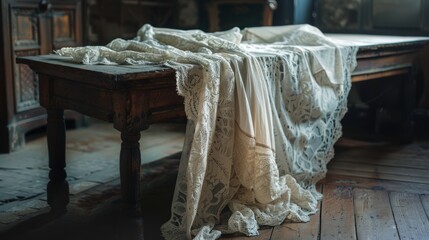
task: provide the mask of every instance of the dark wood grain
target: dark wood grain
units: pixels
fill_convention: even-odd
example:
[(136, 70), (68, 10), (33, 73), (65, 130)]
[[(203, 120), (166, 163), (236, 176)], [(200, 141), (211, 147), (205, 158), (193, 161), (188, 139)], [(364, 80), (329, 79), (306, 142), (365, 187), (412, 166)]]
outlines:
[(51, 207), (51, 211), (56, 215), (60, 215), (66, 212), (66, 207), (69, 201), (69, 188), (68, 183), (66, 180), (67, 175), (65, 169), (66, 164), (65, 159), (65, 124), (63, 116), (64, 110), (60, 109), (52, 109), (48, 108), (48, 123), (47, 134), (49, 158), (49, 166), (50, 170), (49, 175), (50, 180), (47, 187), (47, 191), (48, 203)]
[[(0, 152), (5, 153), (14, 151), (25, 145), (25, 135), (30, 131), (46, 125), (46, 111), (39, 104), (40, 93), (38, 89), (38, 78), (28, 66), (16, 63), (14, 58), (19, 57), (44, 54), (49, 54), (55, 49), (62, 47), (69, 47), (82, 45), (82, 0), (70, 0), (66, 1), (54, 0), (49, 1), (52, 6), (51, 12), (41, 11), (40, 1), (30, 0), (6, 0), (1, 2), (0, 9), (1, 14), (0, 49), (0, 110), (1, 114), (0, 119)], [(64, 117), (75, 121), (76, 126), (82, 125), (82, 115), (67, 110)]]
[(128, 207), (131, 207), (131, 212), (139, 214), (140, 210), (140, 201), (141, 197), (140, 188), (140, 178), (141, 156), (139, 143), (140, 137), (140, 131), (136, 131), (132, 132), (122, 132), (121, 137), (122, 141), (120, 155), (120, 169), (121, 189), (122, 199), (126, 202)]
[[(64, 164), (64, 157), (59, 153), (64, 152), (64, 144), (61, 135), (62, 130), (59, 125), (56, 112), (70, 109), (104, 121), (112, 122), (114, 128), (120, 131), (122, 140), (120, 159), (121, 186), (123, 199), (128, 209), (135, 213), (139, 213), (140, 191), (140, 171), (141, 155), (139, 147), (140, 132), (148, 128), (151, 123), (168, 119), (185, 117), (183, 106), (183, 98), (177, 95), (174, 71), (161, 66), (138, 65), (134, 66), (104, 66), (100, 65), (92, 66), (73, 63), (68, 58), (48, 55), (18, 58), (17, 62), (27, 64), (40, 75), (40, 102), (43, 107), (53, 111), (48, 124), (48, 129), (55, 129), (48, 136), (50, 149), (55, 149), (50, 156), (50, 162), (54, 163), (53, 171), (55, 176), (53, 182), (62, 182), (65, 175)], [(50, 200), (53, 211), (63, 212), (68, 201), (68, 187), (62, 186), (61, 190), (49, 190), (52, 201)], [(58, 188), (50, 186), (49, 189)]]

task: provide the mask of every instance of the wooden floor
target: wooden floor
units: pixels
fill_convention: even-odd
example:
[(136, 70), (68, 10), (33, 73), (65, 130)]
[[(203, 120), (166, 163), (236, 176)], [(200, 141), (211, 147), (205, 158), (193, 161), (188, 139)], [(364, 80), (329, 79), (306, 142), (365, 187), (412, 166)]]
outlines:
[[(336, 147), (336, 156), (328, 166), (328, 176), (318, 186), (324, 196), (320, 206), (320, 211), (311, 217), (311, 221), (307, 223), (285, 223), (280, 226), (262, 229), (259, 236), (252, 239), (257, 240), (320, 239), (384, 239), (388, 240), (403, 239), (429, 239), (429, 141), (425, 140), (406, 145), (401, 145), (389, 143), (371, 143), (351, 140), (341, 139)], [(223, 240), (231, 239), (238, 240), (250, 239), (242, 236), (224, 236)]]
[[(408, 145), (401, 145), (385, 142), (379, 143), (363, 142), (343, 139), (337, 144), (335, 157), (328, 166), (328, 175), (318, 186), (324, 197), (320, 204), (320, 211), (311, 217), (311, 221), (307, 223), (295, 223), (287, 222), (277, 227), (263, 227), (260, 231), (260, 235), (255, 237), (245, 237), (241, 235), (225, 235), (220, 239), (247, 240), (279, 240), (300, 239), (304, 240), (361, 239), (393, 240), (398, 239), (429, 239), (429, 142), (427, 138)], [(144, 178), (143, 187), (143, 215), (133, 222), (118, 217), (119, 201), (119, 180), (116, 178), (80, 193), (71, 196), (69, 211), (65, 216), (42, 224), (34, 214), (5, 234), (0, 236), (1, 240), (38, 239), (60, 239), (67, 240), (77, 239), (154, 240), (161, 239), (159, 228), (169, 217), (170, 202), (174, 188), (175, 174), (168, 171), (160, 181)], [(86, 137), (96, 138), (101, 130), (84, 129)], [(86, 147), (78, 142), (80, 138), (76, 137), (68, 147), (82, 149)], [(91, 149), (92, 157), (98, 151), (102, 157), (107, 149)]]

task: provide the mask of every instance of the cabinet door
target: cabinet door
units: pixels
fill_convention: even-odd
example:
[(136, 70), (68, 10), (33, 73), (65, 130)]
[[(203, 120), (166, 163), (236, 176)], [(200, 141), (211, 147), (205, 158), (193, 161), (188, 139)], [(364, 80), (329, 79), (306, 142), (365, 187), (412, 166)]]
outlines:
[[(81, 25), (81, 6), (82, 0), (1, 0), (1, 25), (0, 42), (2, 48), (0, 52), (2, 56), (0, 78), (0, 130), (0, 152), (10, 152), (16, 150), (25, 143), (25, 134), (31, 130), (46, 124), (46, 111), (39, 104), (39, 83), (37, 75), (25, 64), (15, 64), (16, 57), (24, 56), (50, 54), (54, 49), (66, 46), (76, 46), (82, 44)], [(81, 115), (68, 111), (66, 118), (80, 120)]]
[(75, 1), (52, 1), (52, 20), (51, 24), (52, 28), (52, 49), (58, 49), (62, 47), (67, 47), (78, 46), (82, 44), (81, 27), (82, 23), (81, 1)]
[[(39, 107), (38, 81), (36, 75), (28, 66), (20, 64), (16, 64), (14, 60), (17, 56), (23, 56), (45, 54), (48, 52), (48, 47), (46, 44), (46, 36), (44, 36), (46, 23), (46, 19), (40, 17), (39, 5), (37, 1), (30, 1), (26, 2), (16, 1), (10, 1), (9, 7), (10, 21), (10, 25), (12, 60), (10, 63), (13, 70), (13, 88), (15, 104), (15, 112), (18, 114), (25, 111)], [(21, 116), (17, 116), (17, 121)]]
[[(40, 5), (41, 1), (10, 1), (10, 14), (11, 20), (10, 27), (12, 43), (12, 67), (14, 70), (14, 84), (13, 84), (15, 103), (15, 110), (16, 114), (33, 109), (39, 111), (39, 107), (38, 82), (37, 76), (34, 73), (28, 66), (21, 64), (15, 64), (14, 57), (23, 56), (45, 54), (49, 54), (55, 49), (68, 46), (77, 46), (82, 44), (81, 29), (81, 1), (74, 0), (66, 1), (62, 0), (54, 1), (46, 1), (47, 6)], [(27, 112), (24, 116), (16, 115), (17, 120), (29, 117)]]

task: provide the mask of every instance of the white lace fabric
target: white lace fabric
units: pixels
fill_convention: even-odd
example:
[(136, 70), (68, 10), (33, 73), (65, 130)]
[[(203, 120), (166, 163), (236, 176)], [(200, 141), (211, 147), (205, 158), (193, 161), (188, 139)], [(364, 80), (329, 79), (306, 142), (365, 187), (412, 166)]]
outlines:
[(258, 235), (258, 227), (264, 225), (273, 226), (281, 224), (286, 218), (295, 221), (309, 221), (309, 216), (317, 211), (317, 202), (323, 197), (316, 191), (315, 184), (325, 176), (327, 164), (334, 154), (333, 145), (341, 134), (341, 120), (346, 111), (346, 102), (351, 83), (351, 71), (355, 68), (357, 47), (341, 45), (327, 38), (317, 29), (308, 25), (251, 28), (241, 31), (237, 28), (222, 32), (208, 33), (197, 30), (181, 30), (157, 28), (145, 24), (138, 32), (134, 40), (115, 39), (105, 47), (62, 48), (57, 54), (71, 57), (77, 62), (88, 64), (141, 64), (162, 63), (176, 70), (177, 92), (185, 98), (185, 109), (188, 119), (185, 141), (172, 203), (170, 220), (162, 226), (163, 236), (167, 239), (217, 239), (223, 233), (241, 232), (249, 236)]

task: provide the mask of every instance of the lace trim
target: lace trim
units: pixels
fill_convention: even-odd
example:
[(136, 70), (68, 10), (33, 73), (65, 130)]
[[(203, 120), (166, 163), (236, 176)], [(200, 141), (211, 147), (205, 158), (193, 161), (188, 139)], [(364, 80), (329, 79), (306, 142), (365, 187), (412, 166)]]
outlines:
[(356, 47), (340, 45), (328, 39), (317, 29), (308, 25), (266, 28), (251, 28), (244, 31), (244, 42), (240, 42), (243, 35), (236, 28), (225, 32), (207, 33), (197, 30), (187, 31), (157, 28), (145, 24), (138, 32), (134, 40), (115, 39), (105, 47), (62, 48), (56, 54), (72, 57), (74, 61), (86, 64), (143, 64), (162, 63), (176, 70), (177, 92), (183, 96), (188, 123), (181, 162), (171, 209), (171, 219), (161, 227), (165, 239), (217, 239), (221, 233), (241, 232), (249, 236), (258, 235), (258, 228), (262, 225), (276, 226), (286, 219), (297, 221), (308, 221), (310, 214), (317, 212), (317, 202), (322, 196), (316, 191), (315, 184), (326, 175), (326, 165), (334, 154), (333, 145), (341, 135), (341, 119), (346, 111), (347, 96), (351, 85), (351, 72), (356, 65)]

